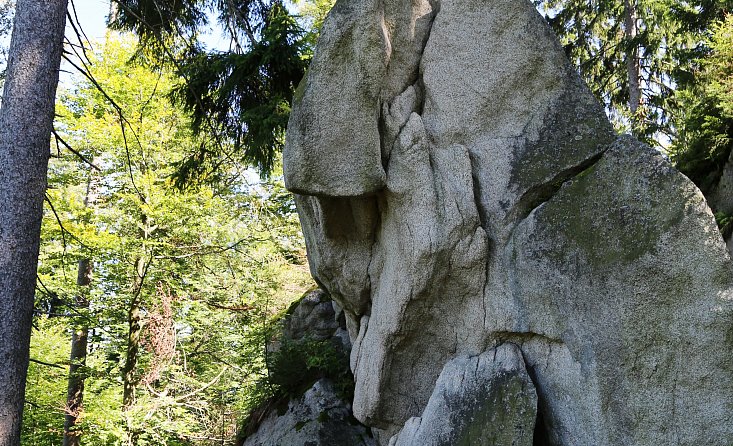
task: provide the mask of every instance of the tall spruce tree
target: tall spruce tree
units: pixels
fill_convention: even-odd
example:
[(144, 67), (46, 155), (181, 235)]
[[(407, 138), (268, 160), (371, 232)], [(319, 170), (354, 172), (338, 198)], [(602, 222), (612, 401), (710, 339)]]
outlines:
[(50, 136), (53, 122), (55, 94), (58, 81), (67, 6), (67, 0), (17, 0), (16, 10), (0, 117), (0, 305), (2, 311), (0, 318), (0, 446), (19, 446), (29, 350), (43, 203), (45, 195)]
[(707, 53), (705, 58), (701, 59), (694, 74), (695, 82), (688, 85), (678, 93), (683, 112), (675, 123), (679, 129), (679, 135), (672, 145), (671, 155), (678, 168), (695, 182), (705, 195), (721, 226), (725, 227), (723, 232), (726, 237), (730, 237), (733, 227), (731, 220), (733, 213), (733, 124), (733, 51), (733, 16), (728, 16), (723, 20), (717, 22), (710, 27), (711, 35), (706, 43)]

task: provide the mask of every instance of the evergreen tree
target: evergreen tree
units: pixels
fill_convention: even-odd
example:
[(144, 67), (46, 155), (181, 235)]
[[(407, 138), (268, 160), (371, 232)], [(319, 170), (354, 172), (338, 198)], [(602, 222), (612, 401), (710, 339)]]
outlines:
[[(191, 118), (194, 131), (202, 137), (198, 146), (190, 151), (178, 165), (177, 184), (181, 187), (203, 180), (226, 180), (224, 165), (238, 163), (255, 166), (265, 177), (275, 166), (276, 155), (282, 146), (290, 110), (290, 101), (295, 88), (303, 76), (310, 54), (309, 40), (281, 0), (249, 0), (236, 2), (229, 0), (117, 0), (117, 11), (111, 23), (114, 28), (134, 31), (140, 37), (140, 56), (149, 63), (170, 65), (182, 80), (169, 94), (174, 102), (183, 106)], [(199, 30), (208, 26), (208, 19), (213, 14), (230, 36), (232, 44), (229, 51), (205, 49), (198, 39)]]
[(705, 43), (710, 53), (701, 60), (695, 73), (696, 82), (681, 90), (678, 95), (683, 112), (675, 124), (679, 129), (679, 137), (673, 141), (671, 155), (678, 168), (695, 182), (706, 196), (711, 207), (717, 214), (719, 223), (729, 226), (726, 235), (730, 235), (730, 217), (733, 213), (733, 165), (731, 158), (733, 146), (733, 72), (733, 16), (727, 16), (725, 20), (717, 22), (711, 26), (711, 38)]
[(650, 143), (665, 146), (677, 137), (676, 116), (684, 112), (675, 91), (693, 83), (696, 66), (707, 51), (704, 43), (709, 23), (722, 15), (731, 3), (727, 0), (613, 0), (609, 1), (561, 0), (535, 1), (546, 14), (549, 23), (558, 34), (569, 56), (596, 95), (604, 101), (617, 127), (631, 132)]

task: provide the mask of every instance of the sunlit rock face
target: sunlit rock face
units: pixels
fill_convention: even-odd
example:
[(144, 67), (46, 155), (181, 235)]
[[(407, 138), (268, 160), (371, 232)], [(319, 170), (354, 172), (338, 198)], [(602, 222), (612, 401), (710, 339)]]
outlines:
[[(733, 285), (730, 260), (711, 213), (698, 189), (656, 152), (628, 137), (616, 137), (601, 107), (567, 61), (558, 42), (530, 1), (520, 0), (347, 0), (340, 0), (329, 15), (310, 70), (296, 94), (284, 153), (285, 183), (296, 195), (313, 277), (345, 308), (352, 343), (351, 366), (356, 378), (355, 416), (378, 431), (382, 445), (392, 441), (409, 445), (429, 434), (407, 421), (460, 403), (480, 417), (486, 393), (460, 392), (447, 407), (435, 400), (443, 369), (508, 344), (515, 346), (531, 383), (536, 409), (533, 434), (541, 445), (733, 445)], [(466, 444), (515, 444), (489, 441), (472, 435)]]

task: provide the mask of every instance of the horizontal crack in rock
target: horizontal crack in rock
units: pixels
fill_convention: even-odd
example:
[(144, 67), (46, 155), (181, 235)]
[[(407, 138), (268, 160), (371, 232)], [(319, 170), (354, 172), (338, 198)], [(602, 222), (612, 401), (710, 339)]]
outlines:
[(549, 337), (543, 334), (532, 332), (522, 332), (498, 331), (491, 334), (496, 341), (496, 347), (505, 343), (512, 343), (520, 347), (525, 343), (531, 341), (540, 341), (549, 344), (564, 344), (564, 342), (560, 339)]
[(554, 196), (564, 184), (573, 179), (599, 162), (608, 149), (607, 148), (577, 165), (564, 170), (560, 172), (548, 182), (532, 187), (523, 194), (505, 220), (507, 224), (518, 223), (525, 219), (537, 208), (554, 197)]

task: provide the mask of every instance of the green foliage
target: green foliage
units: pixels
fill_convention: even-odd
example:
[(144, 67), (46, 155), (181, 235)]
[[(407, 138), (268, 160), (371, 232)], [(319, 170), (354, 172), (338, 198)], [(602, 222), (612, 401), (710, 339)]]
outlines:
[(726, 240), (730, 237), (731, 233), (733, 233), (733, 215), (729, 215), (722, 212), (715, 213), (715, 218), (719, 228), (720, 228), (721, 232)]
[[(333, 339), (319, 340), (307, 338), (296, 341), (281, 338), (278, 350), (269, 354), (267, 358), (268, 374), (259, 381), (255, 387), (259, 389), (258, 398), (250, 408), (249, 415), (243, 422), (239, 431), (240, 441), (255, 432), (266, 415), (276, 409), (281, 416), (287, 409), (289, 400), (300, 396), (318, 380), (324, 378), (329, 379), (333, 384), (338, 396), (347, 401), (353, 400), (354, 386), (354, 378), (349, 367), (349, 359), (347, 351)], [(269, 327), (268, 338), (271, 342), (280, 336), (281, 325), (279, 319), (273, 319)], [(287, 314), (299, 302), (294, 302), (288, 311), (280, 314)], [(323, 422), (326, 414), (319, 414), (319, 421)]]
[[(136, 42), (128, 37), (111, 35), (92, 58), (91, 74), (119, 108), (119, 112), (91, 82), (81, 80), (70, 90), (61, 93), (56, 128), (66, 142), (96, 166), (96, 170), (61, 147), (54, 153), (49, 170), (48, 206), (43, 219), (37, 312), (55, 314), (53, 329), (38, 322), (33, 342), (56, 340), (54, 350), (33, 348), (38, 360), (64, 363), (55, 354), (68, 358), (69, 330), (83, 321), (91, 328), (85, 401), (80, 427), (83, 444), (123, 444), (132, 432), (138, 445), (218, 445), (233, 438), (236, 425), (265, 397), (259, 383), (267, 373), (263, 351), (270, 319), (311, 286), (298, 221), (291, 195), (286, 192), (278, 176), (269, 181), (246, 182), (257, 175), (247, 171), (230, 186), (200, 187), (182, 192), (172, 185), (173, 166), (201, 143), (189, 126), (185, 112), (164, 101), (178, 83), (174, 75), (163, 68), (155, 70), (131, 61)], [(23, 435), (35, 446), (59, 444), (66, 387), (66, 365), (56, 373), (28, 377), (29, 394), (37, 396), (36, 424), (27, 425)], [(133, 304), (140, 308), (142, 332), (133, 372), (135, 401), (126, 411), (122, 406), (122, 369), (127, 360), (128, 312)], [(77, 310), (72, 303), (81, 291), (76, 284), (76, 262), (86, 257), (95, 265), (87, 310)], [(134, 265), (139, 258), (145, 261), (143, 276), (139, 277)], [(49, 396), (44, 389), (57, 389)]]
[[(209, 53), (198, 50), (181, 68), (181, 75), (185, 80), (172, 91), (173, 101), (180, 104), (192, 115), (194, 131), (199, 134), (210, 132), (224, 136), (226, 141), (231, 143), (234, 156), (246, 164), (257, 167), (261, 174), (268, 174), (273, 170), (277, 154), (282, 148), (290, 110), (290, 102), (293, 91), (304, 74), (307, 63), (300, 55), (303, 51), (302, 31), (284, 7), (274, 4), (270, 11), (260, 39), (246, 53)], [(215, 138), (199, 146), (199, 150), (191, 154), (179, 164), (176, 179), (178, 187), (193, 183), (198, 179), (216, 177), (220, 154), (217, 144), (221, 144), (223, 138)]]
[(315, 47), (320, 32), (328, 13), (334, 5), (335, 0), (300, 0), (296, 2), (298, 9), (298, 13), (303, 22), (304, 28), (308, 30), (307, 38), (306, 39), (311, 47)]
[(701, 59), (696, 74), (697, 82), (680, 91), (678, 97), (684, 111), (676, 122), (679, 131), (671, 149), (672, 158), (678, 168), (697, 184), (705, 194), (711, 192), (721, 175), (733, 147), (733, 63), (733, 16), (728, 16), (725, 20), (715, 23), (711, 28), (711, 37), (705, 42), (710, 51), (708, 57)]
[[(733, 149), (733, 42), (733, 18), (727, 14), (733, 6), (731, 0), (615, 0), (607, 2), (587, 2), (576, 0), (535, 0), (544, 11), (550, 24), (560, 37), (567, 53), (597, 96), (602, 100), (619, 130), (632, 130), (636, 136), (668, 152), (676, 167), (685, 174), (707, 195), (715, 189)], [(628, 63), (635, 53), (638, 57), (639, 75), (642, 97), (636, 115), (632, 116), (629, 105), (630, 79)], [(624, 16), (627, 11), (634, 11), (638, 31), (636, 35), (627, 32)]]
[[(723, 116), (719, 101), (715, 98), (702, 93), (696, 94), (691, 91), (685, 91), (683, 97), (688, 106), (679, 123), (679, 137), (674, 140), (671, 150), (672, 159), (679, 170), (685, 174), (705, 193), (711, 192), (722, 174), (724, 166), (730, 155), (733, 139), (733, 119)], [(699, 92), (700, 88), (696, 87), (690, 90)]]
[(332, 381), (340, 395), (349, 401), (353, 395), (353, 377), (349, 368), (348, 356), (344, 349), (334, 344), (334, 340), (320, 340), (306, 339), (299, 341), (284, 340), (278, 351), (270, 355), (269, 362), (270, 373), (268, 382), (278, 387), (279, 391), (291, 396), (299, 395), (310, 387), (317, 379), (327, 378)]
[(724, 20), (717, 22), (711, 27), (712, 37), (710, 40), (710, 45), (711, 53), (706, 62), (708, 69), (707, 77), (709, 81), (709, 90), (710, 94), (719, 100), (722, 115), (727, 118), (733, 118), (733, 15), (728, 15)]
[(28, 371), (26, 397), (26, 405), (24, 409), (24, 421), (21, 441), (23, 445), (60, 444), (63, 436), (64, 407), (66, 395), (66, 376), (68, 368), (68, 347), (70, 338), (67, 334), (65, 324), (57, 318), (39, 317), (34, 322), (34, 334), (31, 340), (31, 361)]
[(158, 0), (154, 1), (134, 0), (116, 0), (115, 3), (118, 9), (115, 19), (111, 24), (115, 29), (133, 31), (147, 42), (153, 43), (163, 36), (185, 31), (194, 30), (197, 25), (206, 18), (203, 2), (199, 0)]
[[(208, 1), (198, 0), (176, 1), (120, 0), (118, 13), (112, 24), (114, 28), (134, 31), (139, 37), (141, 59), (153, 65), (162, 64), (173, 67), (180, 80), (169, 95), (176, 104), (182, 105), (191, 119), (193, 131), (199, 138), (198, 142), (177, 165), (176, 184), (181, 187), (205, 183), (220, 183), (226, 179), (226, 170), (241, 164), (255, 167), (265, 179), (276, 166), (277, 155), (283, 145), (292, 94), (303, 75), (310, 55), (309, 40), (294, 18), (280, 0), (260, 1), (249, 0), (234, 2), (227, 0)], [(213, 13), (222, 27), (230, 34), (232, 44), (230, 52), (205, 49), (199, 42), (199, 31), (208, 27), (208, 13)]]
[[(632, 130), (636, 136), (658, 146), (667, 146), (669, 139), (676, 139), (676, 119), (686, 111), (676, 94), (677, 90), (694, 82), (697, 64), (707, 51), (704, 43), (708, 25), (731, 6), (729, 0), (699, 0), (691, 1), (669, 0), (619, 0), (596, 2), (573, 0), (535, 0), (545, 12), (549, 23), (558, 34), (571, 61), (576, 65), (596, 96), (604, 102), (613, 121), (620, 130)], [(638, 58), (641, 102), (635, 116), (630, 111), (630, 82), (627, 62), (635, 53)], [(636, 36), (626, 32), (624, 18), (627, 3), (633, 9), (638, 29)]]

